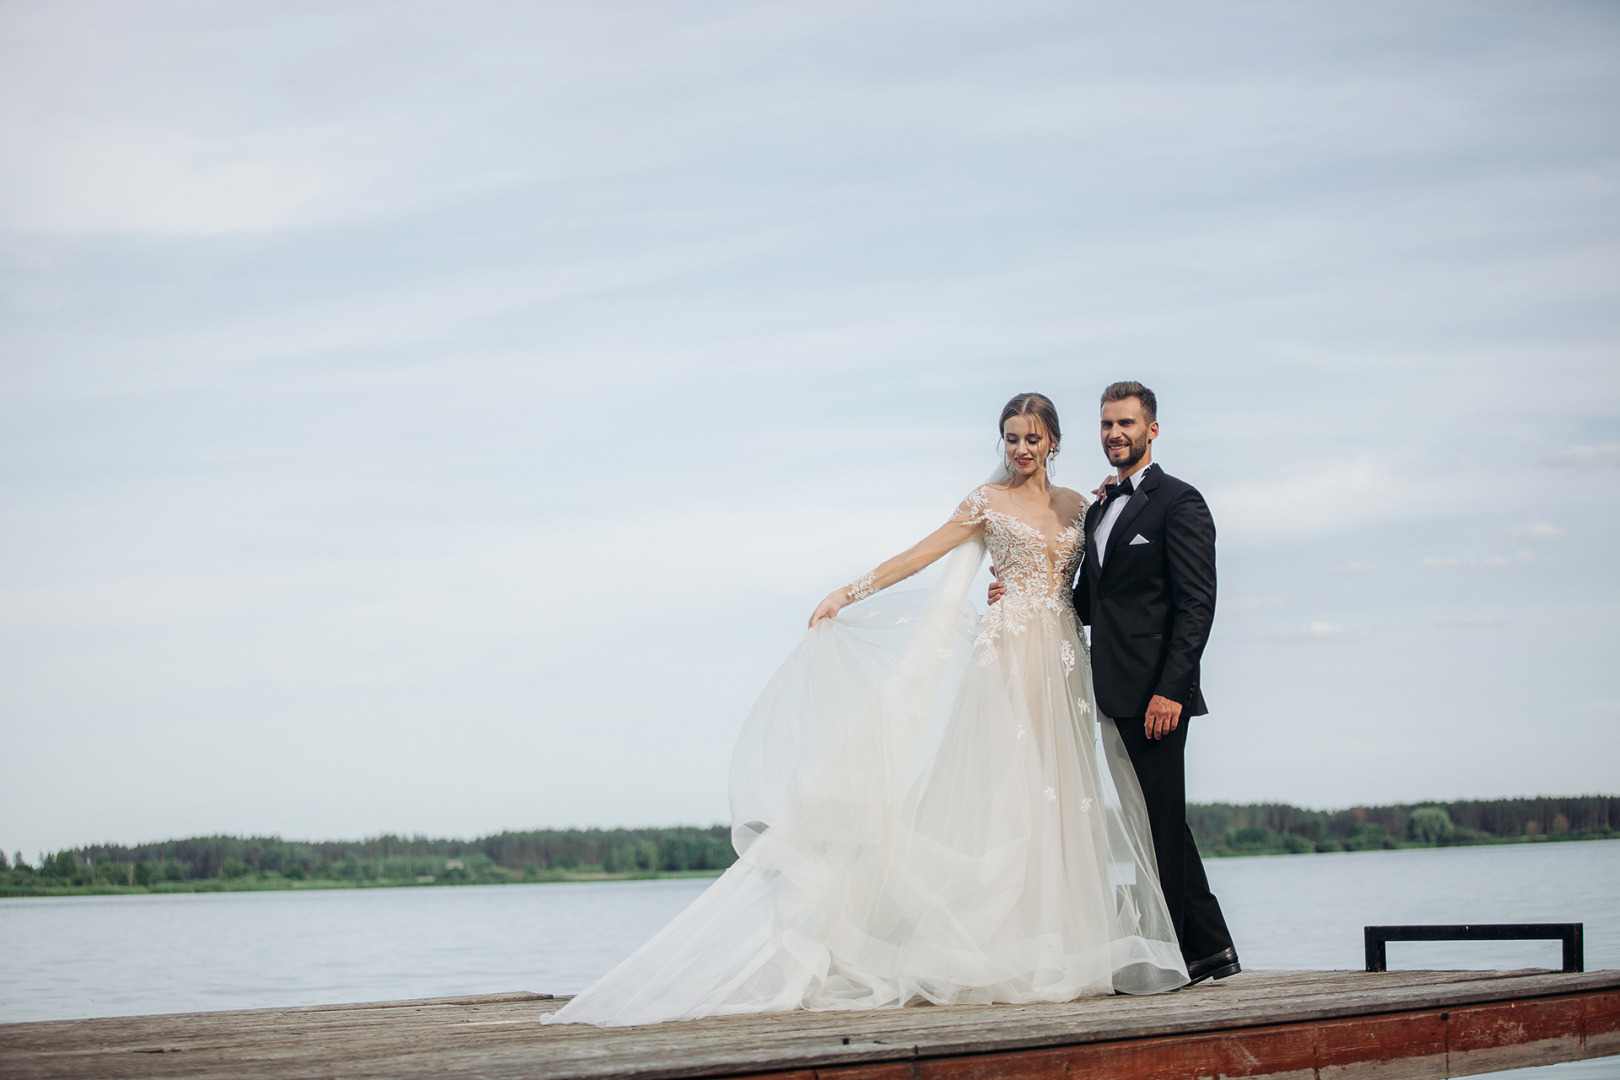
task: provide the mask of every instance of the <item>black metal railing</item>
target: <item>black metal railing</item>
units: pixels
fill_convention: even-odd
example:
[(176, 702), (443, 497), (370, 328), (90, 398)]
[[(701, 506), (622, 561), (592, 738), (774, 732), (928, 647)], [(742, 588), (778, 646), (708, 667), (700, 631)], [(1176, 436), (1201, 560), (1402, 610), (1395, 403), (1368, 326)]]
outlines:
[(1386, 970), (1386, 942), (1394, 941), (1560, 940), (1562, 944), (1562, 971), (1567, 972), (1584, 972), (1583, 923), (1511, 923), (1507, 924), (1404, 925), (1368, 926), (1364, 928), (1366, 971), (1381, 972)]

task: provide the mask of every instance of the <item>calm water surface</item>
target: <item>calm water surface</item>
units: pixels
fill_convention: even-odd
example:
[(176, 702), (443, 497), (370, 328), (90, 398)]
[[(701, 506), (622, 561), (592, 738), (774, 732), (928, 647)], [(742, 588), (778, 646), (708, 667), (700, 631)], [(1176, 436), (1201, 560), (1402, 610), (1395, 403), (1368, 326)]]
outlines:
[[(0, 900), (0, 1022), (346, 1002), (524, 990), (575, 993), (643, 942), (710, 883), (690, 879), (666, 881)], [(1207, 866), (1247, 968), (1361, 968), (1363, 926), (1372, 923), (1548, 921), (1585, 922), (1587, 967), (1620, 967), (1620, 841), (1209, 860)], [(1558, 967), (1558, 943), (1399, 943), (1389, 946), (1390, 967)], [(1513, 1074), (1587, 1080), (1620, 1076), (1620, 1058)]]

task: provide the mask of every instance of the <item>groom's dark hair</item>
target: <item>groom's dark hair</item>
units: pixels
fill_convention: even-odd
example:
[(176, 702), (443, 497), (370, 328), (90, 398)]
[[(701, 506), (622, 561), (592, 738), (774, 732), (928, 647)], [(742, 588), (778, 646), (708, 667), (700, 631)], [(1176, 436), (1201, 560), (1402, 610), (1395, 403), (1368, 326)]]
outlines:
[(1138, 399), (1149, 423), (1156, 421), (1157, 404), (1154, 392), (1138, 381), (1119, 381), (1111, 384), (1103, 391), (1100, 402), (1100, 407), (1112, 402), (1122, 401), (1134, 397)]

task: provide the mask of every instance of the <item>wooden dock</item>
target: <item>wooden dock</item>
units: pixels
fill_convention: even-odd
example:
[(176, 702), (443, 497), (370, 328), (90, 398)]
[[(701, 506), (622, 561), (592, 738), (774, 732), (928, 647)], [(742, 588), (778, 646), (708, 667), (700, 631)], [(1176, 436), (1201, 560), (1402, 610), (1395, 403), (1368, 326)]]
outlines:
[(962, 1080), (1104, 1077), (1114, 1080), (1228, 1077), (1347, 1078), (1457, 1076), (1620, 1053), (1620, 972), (1310, 972), (1264, 971), (1153, 998), (1110, 997), (1057, 1005), (928, 1007), (853, 1013), (799, 1013), (723, 1018), (622, 1029), (540, 1025), (539, 1018), (561, 1004), (545, 995), (524, 993), (438, 1000), (0, 1025), (0, 1074), (11, 1080), (39, 1077), (86, 1078), (480, 1077), (537, 1080), (616, 1078), (768, 1077), (772, 1080)]

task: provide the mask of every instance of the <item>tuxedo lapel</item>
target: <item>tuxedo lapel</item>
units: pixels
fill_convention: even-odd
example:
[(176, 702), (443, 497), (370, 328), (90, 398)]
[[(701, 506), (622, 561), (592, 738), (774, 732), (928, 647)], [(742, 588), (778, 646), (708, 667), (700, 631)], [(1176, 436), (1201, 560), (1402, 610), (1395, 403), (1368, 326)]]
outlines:
[(1115, 522), (1108, 537), (1107, 548), (1102, 554), (1105, 558), (1102, 566), (1104, 573), (1118, 546), (1125, 542), (1129, 526), (1146, 507), (1151, 499), (1151, 493), (1158, 485), (1161, 472), (1156, 464), (1149, 467), (1144, 473), (1133, 494)]
[(1095, 542), (1095, 533), (1102, 519), (1102, 511), (1105, 505), (1101, 500), (1096, 500), (1088, 507), (1083, 523), (1085, 539), (1085, 559), (1094, 571), (1100, 569), (1100, 563)]

